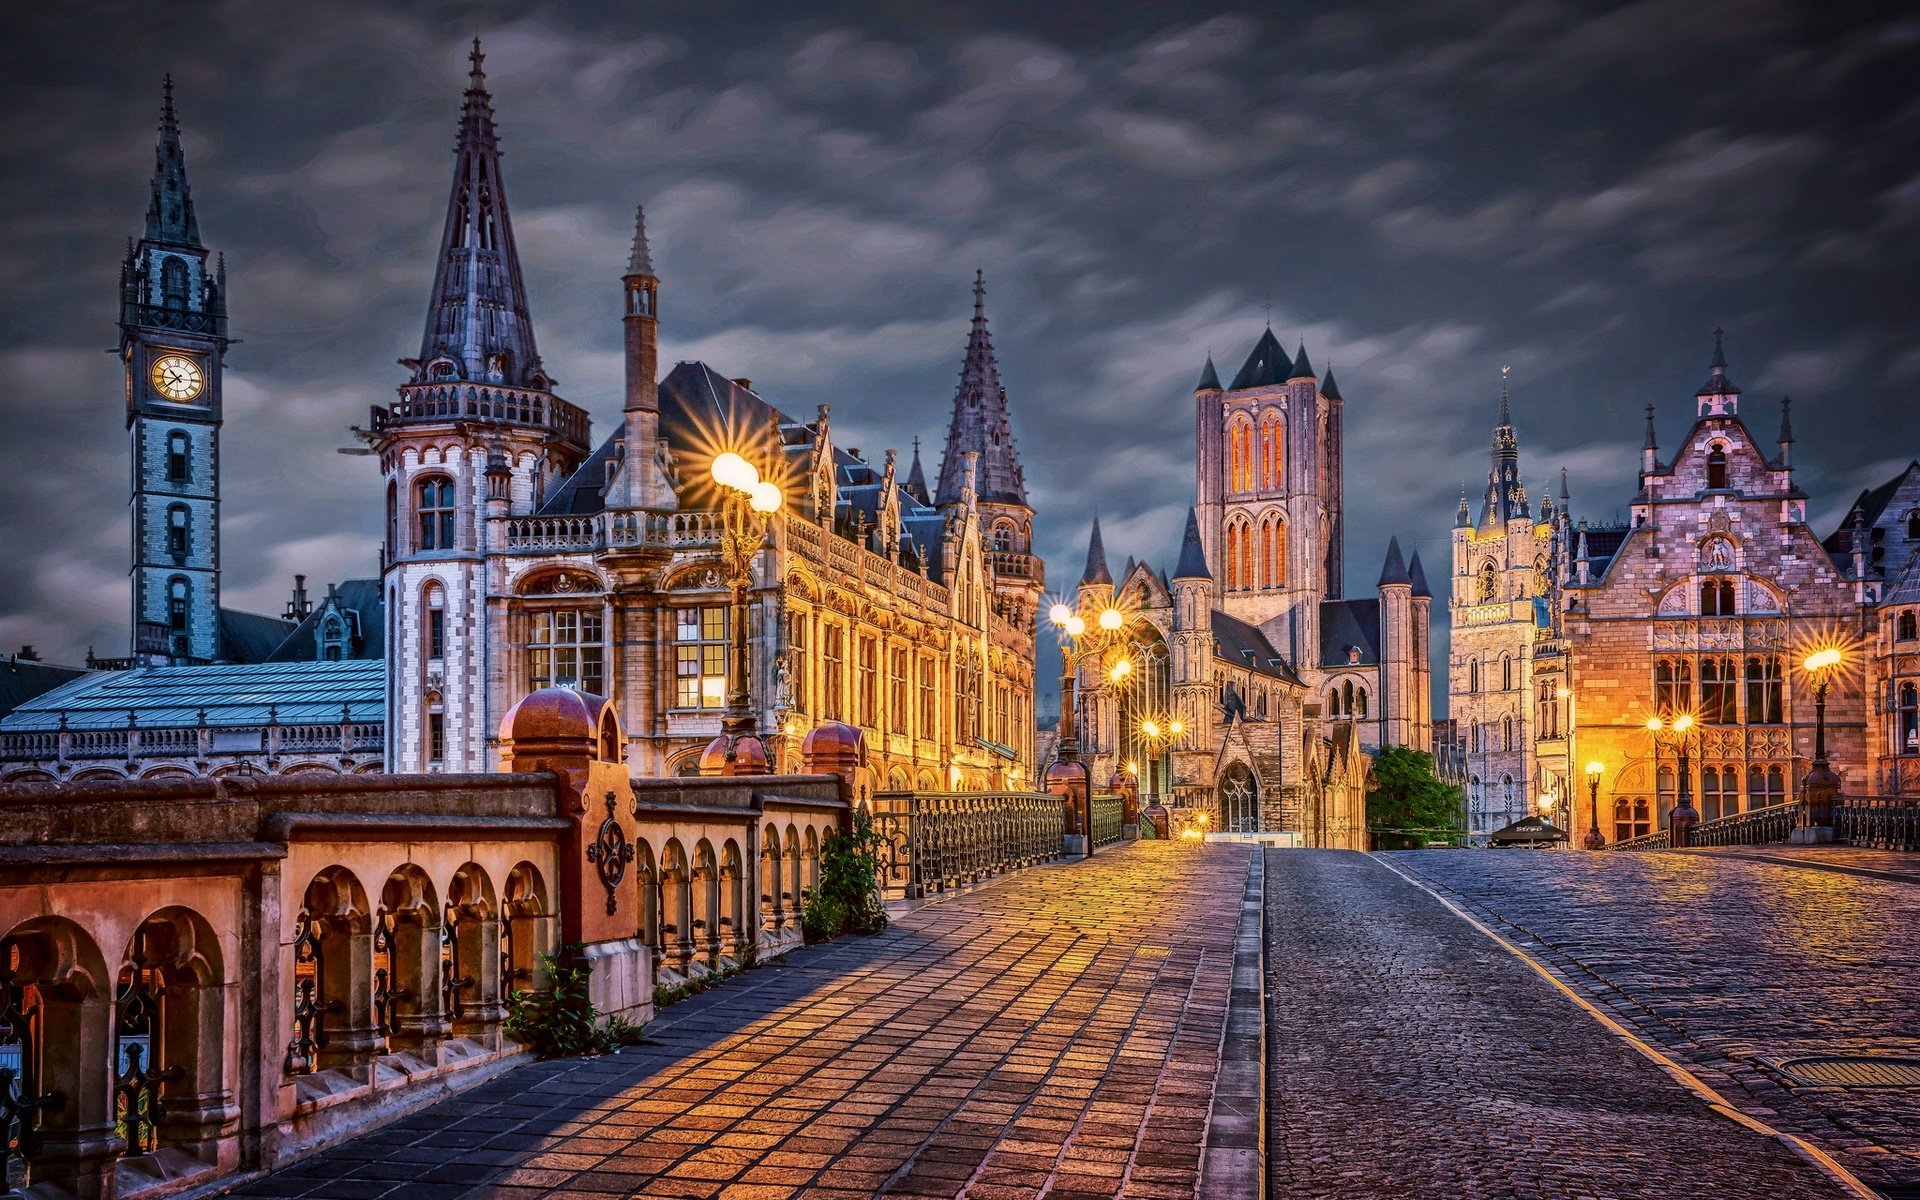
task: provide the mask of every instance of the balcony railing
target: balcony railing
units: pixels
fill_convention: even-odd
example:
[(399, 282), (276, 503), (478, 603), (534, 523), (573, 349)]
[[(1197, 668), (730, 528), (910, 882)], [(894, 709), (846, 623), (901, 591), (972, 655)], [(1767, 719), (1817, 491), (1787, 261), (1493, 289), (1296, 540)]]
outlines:
[(1726, 846), (1759, 845), (1786, 841), (1798, 819), (1802, 806), (1796, 801), (1751, 810), (1699, 824), (1692, 831), (1689, 846)]
[(1123, 817), (1123, 798), (1117, 795), (1096, 795), (1091, 798), (1091, 823), (1092, 845), (1097, 848), (1117, 843), (1121, 840)]
[(723, 535), (719, 514), (703, 512), (660, 513), (639, 511), (612, 511), (586, 516), (534, 516), (509, 519), (506, 529), (506, 550), (511, 553), (582, 553), (613, 549), (656, 548), (666, 550), (717, 545)]
[(995, 576), (1044, 583), (1044, 564), (1037, 556), (1013, 551), (991, 550), (987, 555), (989, 564)]
[(583, 452), (587, 447), (591, 421), (585, 410), (543, 392), (500, 385), (449, 382), (442, 385), (409, 386), (393, 404), (371, 408), (371, 429), (377, 433), (397, 425), (473, 421), (544, 429), (574, 442)]
[(889, 893), (915, 899), (981, 881), (1005, 872), (1060, 858), (1063, 850), (1064, 816), (1060, 798), (1044, 793), (1004, 792), (946, 793), (898, 793), (877, 793), (872, 800), (874, 824), (882, 842), (881, 863), (884, 886)]
[(336, 754), (351, 757), (381, 754), (385, 744), (384, 725), (379, 722), (336, 722), (235, 727), (188, 726), (143, 727), (97, 730), (49, 730), (0, 733), (0, 763), (48, 765), (116, 760), (130, 763), (169, 759), (196, 761), (201, 764), (230, 763), (288, 755)]
[(1920, 800), (1903, 797), (1841, 797), (1833, 800), (1832, 816), (1835, 839), (1855, 846), (1908, 851), (1920, 850)]

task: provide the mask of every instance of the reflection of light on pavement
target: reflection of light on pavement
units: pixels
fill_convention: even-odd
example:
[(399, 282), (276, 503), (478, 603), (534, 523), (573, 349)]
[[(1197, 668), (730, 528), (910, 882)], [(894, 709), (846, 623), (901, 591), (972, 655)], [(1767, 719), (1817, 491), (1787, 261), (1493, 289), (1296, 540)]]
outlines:
[(1180, 836), (1182, 840), (1197, 841), (1203, 841), (1206, 835), (1204, 830), (1197, 826), (1190, 825), (1181, 832)]

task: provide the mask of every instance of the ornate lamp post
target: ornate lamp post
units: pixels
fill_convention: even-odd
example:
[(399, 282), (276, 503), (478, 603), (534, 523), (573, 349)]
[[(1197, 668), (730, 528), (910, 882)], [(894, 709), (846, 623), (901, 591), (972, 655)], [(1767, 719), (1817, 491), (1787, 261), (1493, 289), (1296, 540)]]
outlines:
[(1695, 724), (1693, 716), (1687, 712), (1670, 718), (1655, 716), (1648, 719), (1647, 728), (1654, 736), (1657, 762), (1658, 750), (1663, 745), (1674, 747), (1678, 756), (1678, 801), (1668, 820), (1671, 847), (1684, 848), (1690, 844), (1692, 829), (1699, 823), (1699, 814), (1692, 804), (1690, 773), (1690, 753)]
[[(1076, 713), (1079, 705), (1078, 676), (1081, 666), (1090, 660), (1103, 658), (1119, 641), (1127, 621), (1124, 612), (1111, 606), (1097, 611), (1091, 621), (1065, 603), (1055, 603), (1048, 612), (1049, 621), (1055, 628), (1062, 656), (1061, 713), (1055, 763), (1045, 771), (1046, 790), (1062, 796), (1066, 807), (1065, 848), (1068, 853), (1091, 855), (1091, 770), (1081, 757), (1076, 730)], [(1131, 660), (1123, 655), (1105, 663), (1105, 673), (1116, 685), (1125, 681), (1132, 672)]]
[(1589, 785), (1591, 813), (1591, 826), (1584, 839), (1584, 845), (1587, 850), (1596, 851), (1604, 849), (1606, 842), (1598, 822), (1598, 793), (1604, 765), (1596, 760), (1587, 763), (1585, 769)]
[(748, 590), (752, 580), (753, 560), (765, 544), (772, 517), (784, 507), (784, 491), (779, 485), (761, 478), (758, 470), (738, 453), (726, 452), (715, 457), (709, 470), (719, 493), (723, 529), (721, 562), (731, 590), (727, 694), (721, 722), (721, 733), (701, 754), (702, 775), (759, 775), (771, 773), (767, 748), (757, 732), (758, 720), (751, 703), (748, 663)]
[[(1816, 718), (1816, 737), (1813, 763), (1803, 781), (1804, 805), (1803, 831), (1795, 830), (1794, 841), (1831, 841), (1831, 810), (1833, 797), (1840, 791), (1841, 780), (1827, 761), (1825, 735), (1825, 711), (1827, 694), (1833, 672), (1842, 665), (1845, 656), (1839, 648), (1829, 647), (1810, 652), (1803, 660), (1802, 667), (1814, 682)], [(1814, 834), (1813, 830), (1821, 830), (1825, 834)]]

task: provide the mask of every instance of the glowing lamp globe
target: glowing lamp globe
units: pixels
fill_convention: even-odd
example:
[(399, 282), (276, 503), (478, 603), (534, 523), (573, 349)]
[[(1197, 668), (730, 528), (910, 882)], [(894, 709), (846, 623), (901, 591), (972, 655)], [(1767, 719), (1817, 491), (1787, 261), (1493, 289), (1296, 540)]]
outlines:
[(762, 480), (754, 483), (749, 490), (749, 504), (753, 511), (768, 514), (779, 511), (783, 504), (784, 498), (783, 490), (777, 485), (769, 481)]
[(1049, 621), (1056, 626), (1066, 626), (1073, 615), (1072, 609), (1064, 603), (1056, 603), (1050, 608), (1048, 613)]
[(1842, 654), (1838, 649), (1829, 647), (1815, 652), (1807, 656), (1802, 664), (1808, 672), (1818, 672), (1838, 665), (1842, 659)]
[(1099, 626), (1102, 630), (1111, 631), (1119, 629), (1124, 622), (1124, 617), (1118, 609), (1108, 608), (1100, 612), (1098, 620)]
[(1604, 764), (1597, 760), (1593, 760), (1586, 764), (1586, 773), (1591, 777), (1598, 777), (1604, 772)]
[(1075, 614), (1067, 619), (1064, 626), (1070, 637), (1078, 638), (1086, 632), (1086, 623), (1083, 618)]
[(1658, 715), (1647, 719), (1646, 728), (1652, 732), (1659, 732), (1662, 728), (1662, 722)]
[(759, 480), (758, 471), (740, 455), (734, 452), (725, 452), (715, 457), (710, 468), (712, 477), (720, 485), (740, 491), (750, 491)]

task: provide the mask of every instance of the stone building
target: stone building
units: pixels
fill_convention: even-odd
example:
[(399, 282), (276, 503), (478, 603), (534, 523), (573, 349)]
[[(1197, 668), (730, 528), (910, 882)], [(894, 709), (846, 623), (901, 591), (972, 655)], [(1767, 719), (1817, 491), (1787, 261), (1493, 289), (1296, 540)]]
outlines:
[[(1835, 559), (1807, 523), (1808, 498), (1793, 480), (1792, 433), (1784, 403), (1777, 437), (1765, 442), (1748, 428), (1717, 336), (1709, 377), (1694, 396), (1695, 417), (1672, 458), (1661, 460), (1651, 406), (1629, 526), (1607, 530), (1558, 519), (1566, 565), (1559, 591), (1567, 652), (1571, 762), (1603, 764), (1597, 825), (1610, 842), (1663, 829), (1681, 789), (1681, 746), (1648, 731), (1649, 716), (1691, 713), (1697, 723), (1685, 746), (1686, 787), (1703, 821), (1782, 802), (1794, 795), (1813, 754), (1814, 687), (1797, 666), (1813, 646), (1858, 641), (1865, 601), (1858, 563)], [(1856, 664), (1833, 681), (1826, 713), (1829, 755), (1848, 792), (1870, 788), (1862, 681)], [(1588, 828), (1594, 815), (1585, 786), (1573, 788), (1575, 833)]]
[(1543, 495), (1537, 517), (1522, 478), (1518, 441), (1503, 378), (1499, 418), (1493, 433), (1492, 461), (1477, 518), (1462, 495), (1452, 536), (1453, 580), (1450, 608), (1451, 646), (1448, 668), (1449, 709), (1463, 769), (1468, 839), (1479, 845), (1496, 829), (1533, 814), (1540, 798), (1556, 800), (1566, 794), (1564, 739), (1559, 692), (1565, 684), (1553, 660), (1560, 653), (1554, 609), (1555, 515), (1551, 495)]
[[(1389, 544), (1374, 597), (1345, 597), (1341, 467), (1344, 400), (1331, 372), (1321, 381), (1304, 351), (1289, 357), (1269, 328), (1227, 388), (1209, 358), (1195, 392), (1197, 501), (1171, 576), (1131, 559), (1117, 579), (1110, 571), (1096, 523), (1078, 593), (1083, 609), (1115, 603), (1129, 615), (1127, 655), (1135, 667), (1124, 686), (1109, 683), (1097, 662), (1082, 668), (1082, 742), (1098, 782), (1133, 763), (1140, 769), (1143, 795), (1161, 794), (1209, 812), (1214, 828), (1230, 832), (1292, 832), (1306, 845), (1365, 846), (1364, 792), (1369, 752), (1394, 744), (1425, 750), (1431, 746), (1429, 590), (1419, 555), (1404, 559), (1396, 538)], [(1169, 740), (1149, 734), (1178, 719), (1184, 732)]]
[(1851, 568), (1861, 605), (1874, 609), (1859, 644), (1867, 701), (1867, 746), (1870, 790), (1879, 795), (1920, 796), (1920, 462), (1912, 462), (1879, 487), (1862, 492), (1825, 545), (1830, 555)]
[(498, 717), (521, 695), (553, 683), (609, 695), (618, 707), (637, 773), (689, 773), (718, 731), (728, 674), (730, 590), (721, 559), (723, 529), (709, 464), (724, 450), (741, 453), (787, 494), (753, 563), (748, 630), (750, 691), (777, 768), (792, 762), (804, 733), (820, 720), (843, 720), (864, 730), (875, 784), (895, 788), (981, 788), (1032, 779), (1033, 622), (1044, 574), (1032, 550), (1032, 521), (976, 277), (974, 314), (937, 489), (930, 495), (917, 457), (903, 479), (891, 450), (879, 465), (836, 443), (825, 405), (810, 422), (781, 413), (745, 381), (694, 361), (657, 376), (662, 290), (642, 218), (619, 290), (627, 375), (621, 426), (596, 446), (585, 411), (562, 399), (537, 350), (499, 164), (493, 115), (476, 42), (457, 140), (456, 169), (421, 350), (395, 403), (374, 409), (369, 435), (386, 480), (387, 758), (397, 771), (483, 771), (496, 767)]

